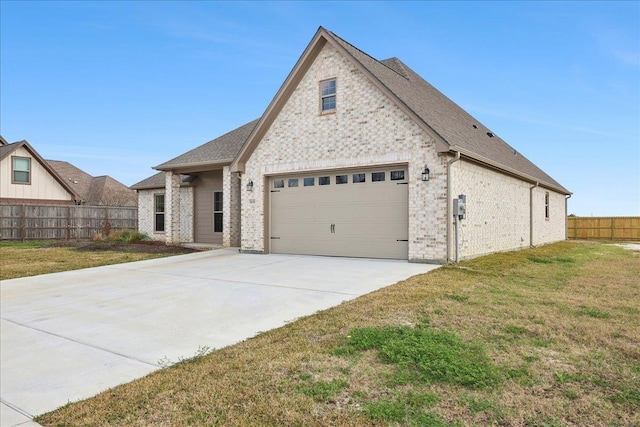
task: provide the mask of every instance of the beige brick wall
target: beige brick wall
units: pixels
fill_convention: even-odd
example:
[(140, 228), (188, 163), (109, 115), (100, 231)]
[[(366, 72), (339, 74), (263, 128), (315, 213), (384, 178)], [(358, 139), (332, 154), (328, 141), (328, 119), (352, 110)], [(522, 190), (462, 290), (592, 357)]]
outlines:
[(154, 240), (164, 241), (165, 239), (164, 233), (154, 233), (154, 194), (160, 193), (164, 193), (164, 189), (155, 189), (151, 190), (138, 190), (138, 230), (143, 233), (145, 233)]
[[(461, 194), (467, 195), (467, 218), (460, 222), (459, 239), (459, 255), (462, 259), (495, 252), (529, 247), (531, 243), (531, 212), (533, 212), (533, 245), (548, 243), (564, 239), (565, 210), (564, 195), (540, 188), (531, 189), (534, 185), (517, 178), (506, 175), (467, 161), (461, 160), (452, 165), (452, 199)], [(544, 201), (545, 191), (549, 191), (551, 216), (549, 220), (545, 220)], [(452, 256), (455, 248), (453, 240), (454, 229), (452, 226)], [(531, 211), (531, 191), (533, 195), (533, 211)]]
[[(566, 211), (565, 196), (561, 194), (542, 188), (536, 188), (534, 191), (533, 216), (534, 220), (533, 227), (534, 232), (533, 245), (538, 245), (567, 239), (566, 238)], [(549, 192), (549, 218), (545, 219), (545, 193)]]
[[(414, 260), (444, 260), (446, 256), (446, 157), (436, 155), (434, 141), (330, 45), (326, 45), (308, 71), (246, 164), (241, 186), (242, 212), (242, 233), (241, 246), (243, 250), (261, 252), (270, 250), (265, 245), (265, 220), (267, 216), (265, 182), (267, 176), (294, 172), (393, 164), (407, 164), (409, 177), (409, 259)], [(333, 114), (320, 115), (319, 107), (319, 81), (335, 77), (337, 85), (337, 111)], [(431, 170), (430, 182), (421, 182), (421, 173), (426, 163)], [(248, 193), (245, 189), (248, 180), (254, 181), (254, 191)]]
[[(148, 235), (151, 239), (165, 242), (167, 238), (165, 232), (154, 232), (154, 220), (155, 216), (154, 207), (154, 194), (165, 194), (165, 188), (160, 189), (142, 190), (138, 190), (138, 230)], [(180, 189), (180, 238), (181, 242), (193, 242), (193, 187), (184, 187)]]

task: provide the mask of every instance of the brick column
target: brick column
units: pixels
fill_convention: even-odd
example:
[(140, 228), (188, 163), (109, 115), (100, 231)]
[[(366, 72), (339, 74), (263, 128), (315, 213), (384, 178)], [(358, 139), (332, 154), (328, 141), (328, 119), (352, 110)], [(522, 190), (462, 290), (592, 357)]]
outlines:
[(223, 246), (228, 247), (240, 247), (240, 242), (240, 178), (231, 172), (229, 166), (223, 167)]
[(166, 244), (180, 244), (180, 175), (170, 171), (167, 172), (165, 172), (165, 228)]

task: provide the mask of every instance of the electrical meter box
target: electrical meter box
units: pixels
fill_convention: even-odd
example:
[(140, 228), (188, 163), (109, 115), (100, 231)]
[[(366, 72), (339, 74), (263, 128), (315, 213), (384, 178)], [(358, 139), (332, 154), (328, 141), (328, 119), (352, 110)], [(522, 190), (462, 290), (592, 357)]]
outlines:
[(458, 219), (461, 220), (466, 218), (466, 195), (463, 195), (463, 194), (458, 196), (458, 198), (453, 200), (453, 214), (458, 216)]

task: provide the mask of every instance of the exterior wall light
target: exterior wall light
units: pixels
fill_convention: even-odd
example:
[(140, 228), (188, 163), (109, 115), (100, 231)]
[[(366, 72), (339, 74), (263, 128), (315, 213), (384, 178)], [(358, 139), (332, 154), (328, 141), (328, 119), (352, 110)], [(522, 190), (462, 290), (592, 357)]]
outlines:
[(249, 192), (252, 192), (253, 190), (253, 186), (254, 184), (252, 180), (249, 180), (249, 181), (246, 186), (246, 190)]
[(422, 173), (422, 181), (429, 181), (429, 177), (430, 171), (426, 164), (425, 163), (424, 169)]

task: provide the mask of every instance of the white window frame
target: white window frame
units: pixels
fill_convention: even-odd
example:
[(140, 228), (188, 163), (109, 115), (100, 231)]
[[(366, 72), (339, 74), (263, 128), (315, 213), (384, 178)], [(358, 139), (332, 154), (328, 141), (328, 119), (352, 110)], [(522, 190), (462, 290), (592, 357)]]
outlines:
[[(321, 114), (325, 114), (335, 112), (337, 107), (337, 78), (331, 78), (320, 81), (319, 85), (320, 95), (320, 110)], [(324, 85), (333, 81), (333, 92), (325, 92)], [(333, 97), (333, 108), (325, 108), (325, 100)]]
[(548, 220), (550, 219), (550, 199), (549, 192), (545, 192), (545, 219)]
[[(154, 233), (164, 233), (166, 228), (166, 204), (165, 193), (154, 193)], [(158, 215), (162, 215), (162, 228), (160, 231), (157, 227), (161, 224), (158, 220)], [(158, 210), (158, 204), (159, 206), (158, 199), (160, 197), (162, 197), (162, 211)]]
[[(213, 216), (214, 220), (213, 227), (213, 233), (222, 233), (224, 228), (224, 216), (223, 209), (224, 209), (223, 205), (224, 195), (222, 191), (214, 191), (213, 205)], [(216, 218), (218, 215), (221, 219), (220, 220), (220, 229), (216, 231)], [(216, 200), (219, 194), (220, 199)]]

